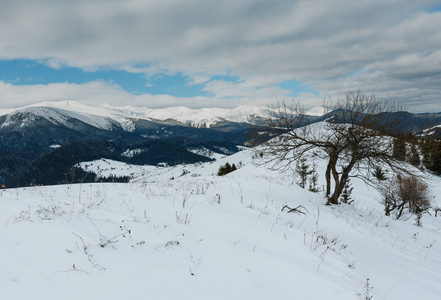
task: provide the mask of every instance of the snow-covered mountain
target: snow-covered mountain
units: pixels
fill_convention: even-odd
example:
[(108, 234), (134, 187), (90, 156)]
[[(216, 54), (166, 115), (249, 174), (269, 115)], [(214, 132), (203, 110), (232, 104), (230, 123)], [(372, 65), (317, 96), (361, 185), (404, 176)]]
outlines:
[[(251, 124), (228, 121), (203, 110), (198, 111), (181, 108), (154, 110), (143, 108), (90, 107), (77, 102), (65, 101), (66, 102), (45, 103), (14, 110), (3, 110), (0, 115), (0, 182), (8, 181), (8, 185), (27, 185), (34, 179), (39, 182), (44, 172), (35, 171), (36, 167), (28, 165), (33, 161), (40, 166), (51, 163), (55, 158), (51, 156), (53, 151), (66, 151), (80, 160), (85, 156), (114, 158), (120, 154), (138, 149), (143, 150), (137, 155), (123, 157), (128, 162), (142, 164), (156, 164), (163, 161), (172, 164), (207, 160), (226, 153), (221, 149), (228, 149), (227, 153), (233, 153), (237, 151), (236, 145), (244, 145), (251, 135), (247, 132), (253, 130)], [(229, 118), (238, 121), (247, 119), (243, 110), (239, 109), (231, 112)], [(102, 142), (114, 141), (112, 145), (106, 145), (113, 150), (105, 154), (92, 142)], [(65, 146), (70, 148), (72, 143), (81, 143), (74, 146), (76, 150), (58, 148)], [(45, 183), (54, 183), (64, 179), (55, 177)], [(209, 148), (211, 152), (205, 155), (199, 154)], [(68, 169), (59, 168), (60, 174), (64, 174)], [(12, 182), (7, 179), (14, 175), (18, 175)], [(227, 116), (225, 111), (219, 110), (219, 115)], [(64, 158), (57, 158), (58, 163)]]
[[(193, 109), (181, 106), (175, 107), (152, 109), (145, 107), (124, 106), (118, 107), (108, 105), (96, 106), (90, 106), (74, 101), (61, 101), (57, 102), (43, 102), (29, 106), (17, 109), (0, 109), (0, 117), (6, 115), (10, 116), (19, 113), (23, 113), (27, 112), (45, 118), (51, 122), (65, 124), (66, 119), (76, 119), (100, 129), (109, 130), (116, 127), (120, 127), (127, 131), (134, 131), (136, 128), (136, 121), (147, 121), (171, 125), (188, 126), (198, 128), (213, 128), (225, 126), (225, 124), (240, 124), (263, 125), (268, 114), (267, 112), (272, 109), (265, 106), (242, 106), (230, 109), (216, 108), (209, 108)], [(441, 125), (441, 113), (413, 114), (407, 112), (407, 116), (411, 119), (410, 124), (421, 123), (421, 120), (425, 120), (427, 127)], [(323, 107), (318, 106), (312, 108), (306, 112), (311, 121), (321, 121), (333, 116), (334, 112), (326, 112)]]
[[(70, 128), (75, 126), (69, 121), (73, 119), (79, 120), (94, 127), (105, 130), (112, 130), (116, 127), (120, 127), (120, 124), (109, 117), (94, 115), (88, 113), (62, 109), (54, 107), (35, 106), (33, 107), (24, 108), (10, 112), (7, 115), (6, 121), (1, 126), (2, 128), (14, 125), (21, 127), (29, 125), (36, 120), (36, 117), (41, 117), (56, 125), (62, 125)], [(15, 123), (19, 121), (19, 125)]]
[(10, 114), (16, 112), (31, 111), (52, 120), (54, 119), (58, 120), (60, 116), (54, 116), (54, 111), (63, 115), (79, 119), (84, 122), (102, 129), (106, 129), (110, 126), (109, 122), (113, 120), (121, 124), (126, 124), (129, 120), (138, 119), (152, 121), (158, 121), (174, 120), (193, 127), (201, 128), (209, 128), (221, 122), (248, 123), (255, 124), (260, 122), (265, 117), (266, 107), (262, 106), (243, 106), (232, 109), (208, 108), (196, 109), (192, 109), (185, 107), (174, 107), (159, 109), (153, 109), (142, 107), (125, 106), (121, 107), (115, 107), (107, 105), (96, 107), (89, 106), (75, 101), (63, 101), (59, 102), (44, 102), (30, 106), (14, 110), (11, 109), (0, 111), (0, 115)]
[[(88, 124), (103, 129), (107, 129), (113, 126), (115, 121), (119, 123), (129, 131), (132, 127), (126, 125), (130, 120), (137, 119), (152, 121), (160, 121), (173, 120), (193, 127), (202, 128), (209, 128), (223, 122), (227, 122), (257, 124), (262, 124), (262, 120), (267, 116), (268, 107), (264, 106), (240, 106), (232, 109), (216, 108), (209, 108), (193, 109), (181, 106), (175, 107), (152, 109), (144, 107), (125, 106), (117, 107), (108, 105), (98, 106), (89, 106), (76, 101), (61, 101), (57, 102), (43, 102), (17, 109), (6, 109), (0, 110), (0, 116), (17, 112), (30, 111), (52, 120), (60, 119), (60, 116), (54, 116), (56, 113), (78, 119)], [(322, 107), (315, 107), (305, 113), (311, 116), (322, 116), (324, 112)]]

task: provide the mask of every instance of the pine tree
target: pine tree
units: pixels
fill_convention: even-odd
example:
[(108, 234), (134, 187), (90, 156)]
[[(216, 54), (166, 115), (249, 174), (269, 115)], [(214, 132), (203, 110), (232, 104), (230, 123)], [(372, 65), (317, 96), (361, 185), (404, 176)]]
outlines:
[(319, 189), (317, 187), (318, 180), (318, 176), (319, 176), (316, 170), (316, 164), (314, 163), (310, 174), (309, 181), (309, 191), (316, 193), (320, 192), (319, 191)]
[(397, 159), (398, 160), (404, 161), (406, 157), (406, 144), (404, 138), (401, 136), (399, 136), (394, 140), (393, 145), (393, 157)]
[(423, 140), (425, 141), (421, 141), (420, 145), (421, 151), (422, 156), (423, 154), (423, 160), (422, 162), (424, 167), (428, 168), (430, 167), (432, 158), (431, 160), (430, 153), (431, 155), (429, 141), (427, 140)]
[(417, 167), (419, 166), (421, 162), (419, 153), (415, 145), (416, 144), (412, 144), (410, 153), (409, 162), (410, 163), (415, 166)]
[(225, 165), (220, 166), (217, 174), (218, 176), (222, 176), (234, 171), (237, 170), (237, 166), (236, 168), (235, 164), (231, 165), (227, 162)]
[(352, 204), (354, 201), (355, 200), (351, 198), (351, 196), (353, 188), (350, 182), (350, 179), (347, 179), (346, 184), (341, 195), (340, 201), (343, 203), (348, 204)]
[(231, 165), (227, 162), (225, 165), (225, 171), (227, 174), (230, 173), (232, 168)]
[(438, 141), (436, 141), (432, 151), (432, 164), (430, 170), (434, 172), (435, 174), (440, 175), (441, 175), (441, 143)]
[(432, 163), (431, 154), (431, 142), (430, 140), (426, 140), (421, 142), (421, 150), (423, 157), (422, 164), (423, 162), (424, 167), (428, 168), (430, 167)]
[(433, 172), (438, 175), (441, 175), (441, 142), (434, 140), (426, 140), (422, 146), (423, 161), (423, 165), (429, 170)]
[(306, 162), (307, 160), (306, 158), (302, 158), (297, 161), (296, 168), (295, 170), (299, 177), (298, 185), (303, 188), (307, 187), (306, 186), (307, 181), (308, 177), (311, 173), (310, 169), (309, 171), (310, 165), (309, 166)]
[(372, 174), (374, 177), (380, 181), (383, 181), (387, 179), (384, 172), (381, 167), (377, 166), (376, 165), (374, 172)]

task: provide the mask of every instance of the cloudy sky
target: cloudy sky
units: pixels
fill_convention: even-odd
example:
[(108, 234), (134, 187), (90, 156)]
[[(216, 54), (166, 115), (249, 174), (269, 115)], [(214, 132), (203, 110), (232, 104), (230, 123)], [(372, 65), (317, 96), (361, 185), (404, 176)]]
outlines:
[(408, 108), (415, 111), (441, 111), (441, 0), (304, 0), (229, 0), (219, 1), (197, 0), (20, 0), (16, 1), (0, 1), (0, 108), (17, 107), (43, 101), (75, 100), (94, 105), (105, 103), (118, 106), (130, 105), (152, 107), (182, 106), (195, 107), (235, 107), (241, 105), (259, 105), (296, 97), (308, 107), (320, 105), (324, 97), (338, 98), (350, 90), (360, 90), (378, 97), (404, 101)]

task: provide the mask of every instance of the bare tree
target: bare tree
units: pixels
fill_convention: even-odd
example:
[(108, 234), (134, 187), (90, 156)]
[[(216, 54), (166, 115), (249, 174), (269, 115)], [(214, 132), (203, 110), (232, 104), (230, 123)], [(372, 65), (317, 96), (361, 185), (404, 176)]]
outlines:
[[(271, 164), (273, 168), (278, 169), (288, 168), (302, 158), (313, 154), (328, 161), (325, 174), (326, 182), (326, 195), (329, 204), (339, 204), (338, 200), (346, 184), (349, 177), (359, 177), (369, 182), (371, 178), (371, 171), (380, 166), (385, 166), (394, 171), (406, 171), (402, 163), (393, 157), (393, 139), (390, 135), (397, 133), (405, 125), (407, 113), (401, 112), (398, 106), (393, 102), (379, 101), (373, 96), (368, 96), (359, 91), (347, 93), (344, 99), (333, 102), (329, 100), (324, 102), (324, 108), (329, 112), (333, 112), (327, 121), (313, 124), (311, 118), (305, 114), (304, 110), (298, 101), (289, 106), (285, 103), (281, 103), (274, 109), (268, 110), (267, 122), (271, 130), (279, 130), (279, 136), (262, 145), (262, 152), (265, 157), (265, 162)], [(334, 188), (331, 194), (331, 180), (334, 184)]]

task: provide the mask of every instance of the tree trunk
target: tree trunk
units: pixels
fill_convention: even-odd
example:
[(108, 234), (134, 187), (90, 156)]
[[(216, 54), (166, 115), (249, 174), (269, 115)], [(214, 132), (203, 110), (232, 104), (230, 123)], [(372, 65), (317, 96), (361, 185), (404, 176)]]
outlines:
[(326, 192), (325, 196), (328, 197), (329, 197), (331, 190), (331, 161), (330, 161), (327, 166), (327, 169), (325, 174), (326, 182)]
[(329, 198), (328, 199), (328, 203), (333, 204), (339, 204), (338, 198), (339, 199), (343, 191), (349, 177), (349, 174), (355, 164), (355, 160), (353, 158), (350, 163), (344, 168), (340, 179), (339, 175), (335, 168), (335, 165), (333, 166), (332, 171), (334, 177), (335, 185), (334, 191), (333, 195)]
[(333, 172), (334, 180), (335, 184), (334, 191), (331, 197), (329, 198), (328, 199), (328, 203), (331, 204), (339, 204), (339, 202), (338, 200), (343, 190), (344, 186), (345, 185), (342, 185), (337, 172)]
[[(328, 204), (338, 204), (338, 200), (339, 194), (335, 199), (335, 196), (338, 191), (340, 184), (339, 175), (336, 169), (336, 165), (338, 157), (338, 155), (332, 155), (330, 158), (329, 165), (328, 163), (329, 172), (332, 173), (335, 185), (333, 194), (330, 198), (329, 196), (330, 192), (328, 195)], [(330, 191), (330, 183), (328, 187)], [(341, 190), (340, 193), (341, 195)]]
[(397, 220), (401, 218), (405, 205), (405, 203), (403, 203), (397, 207), (399, 207), (399, 212), (397, 216), (396, 217)]

